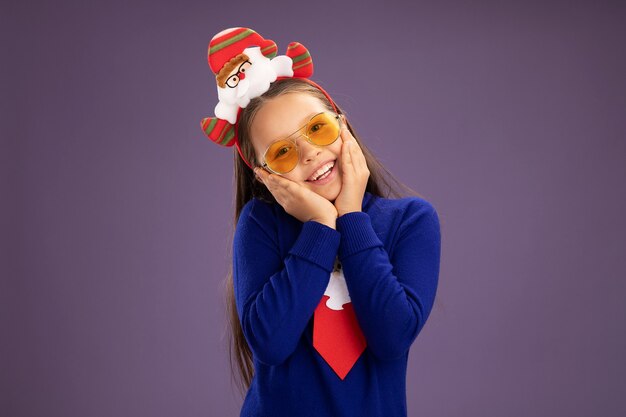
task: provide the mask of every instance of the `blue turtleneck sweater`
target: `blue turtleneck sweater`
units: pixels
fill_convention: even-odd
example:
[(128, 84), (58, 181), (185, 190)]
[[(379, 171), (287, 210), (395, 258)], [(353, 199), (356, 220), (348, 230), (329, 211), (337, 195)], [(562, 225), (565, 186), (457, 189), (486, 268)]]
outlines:
[[(233, 277), (237, 310), (245, 338), (253, 354), (255, 374), (243, 403), (240, 416), (244, 417), (324, 417), (372, 416), (399, 417), (407, 415), (406, 390), (406, 373), (409, 349), (426, 322), (433, 305), (438, 282), (441, 240), (439, 218), (433, 206), (426, 200), (416, 197), (385, 199), (365, 192), (361, 212), (349, 212), (337, 218), (336, 230), (315, 221), (301, 222), (284, 211), (281, 206), (253, 198), (243, 208), (236, 226), (233, 243)], [(354, 312), (368, 344), (343, 381), (312, 345), (313, 314), (327, 288), (337, 257), (340, 262)]]

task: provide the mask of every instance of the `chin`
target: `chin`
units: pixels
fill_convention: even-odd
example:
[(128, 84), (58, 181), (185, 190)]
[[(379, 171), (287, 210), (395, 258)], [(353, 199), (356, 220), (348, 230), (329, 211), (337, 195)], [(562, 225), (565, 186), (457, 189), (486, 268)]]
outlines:
[(315, 192), (328, 200), (333, 204), (339, 194), (340, 189), (336, 191), (332, 190), (328, 190), (318, 191), (312, 190)]
[(307, 184), (307, 188), (319, 195), (323, 197), (333, 203), (339, 195), (342, 187), (342, 178), (341, 171), (338, 172), (339, 175), (335, 178), (334, 182), (321, 187), (317, 187), (305, 181), (304, 184)]

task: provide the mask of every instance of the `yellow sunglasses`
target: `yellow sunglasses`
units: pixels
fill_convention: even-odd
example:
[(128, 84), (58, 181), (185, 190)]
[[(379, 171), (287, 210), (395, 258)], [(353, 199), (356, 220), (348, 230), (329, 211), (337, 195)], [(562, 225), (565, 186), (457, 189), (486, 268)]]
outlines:
[[(264, 153), (262, 167), (267, 168), (274, 173), (279, 174), (284, 174), (289, 172), (295, 168), (298, 164), (300, 159), (300, 152), (296, 142), (296, 138), (302, 135), (306, 138), (309, 143), (318, 146), (327, 146), (332, 144), (339, 138), (341, 130), (341, 120), (339, 115), (333, 112), (325, 111), (314, 115), (307, 123), (285, 139), (278, 139), (269, 144)], [(299, 133), (304, 129), (306, 129), (304, 133)]]

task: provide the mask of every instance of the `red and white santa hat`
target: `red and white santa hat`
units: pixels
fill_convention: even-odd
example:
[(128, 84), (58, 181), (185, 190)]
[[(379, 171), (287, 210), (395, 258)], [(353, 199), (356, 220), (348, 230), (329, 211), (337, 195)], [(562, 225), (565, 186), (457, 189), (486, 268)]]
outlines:
[(273, 41), (265, 39), (253, 30), (248, 28), (239, 27), (226, 29), (215, 35), (210, 41), (208, 51), (208, 63), (213, 72), (217, 75), (224, 66), (227, 63), (234, 57), (239, 54), (245, 49), (252, 46), (259, 46), (263, 55), (271, 59), (277, 54), (277, 46)]
[[(208, 47), (208, 63), (216, 79), (219, 101), (215, 108), (215, 117), (206, 117), (201, 120), (201, 127), (206, 136), (213, 142), (224, 147), (231, 147), (235, 145), (243, 161), (253, 170), (252, 166), (245, 158), (239, 146), (237, 131), (239, 116), (250, 100), (261, 95), (269, 89), (270, 83), (283, 78), (302, 78), (322, 91), (334, 107), (334, 102), (323, 88), (308, 78), (313, 74), (313, 63), (309, 51), (300, 42), (290, 42), (284, 55), (277, 56), (277, 46), (275, 42), (264, 38), (252, 29), (243, 27), (235, 27), (223, 30), (215, 35), (211, 40)], [(256, 66), (253, 71), (248, 71), (252, 66)]]

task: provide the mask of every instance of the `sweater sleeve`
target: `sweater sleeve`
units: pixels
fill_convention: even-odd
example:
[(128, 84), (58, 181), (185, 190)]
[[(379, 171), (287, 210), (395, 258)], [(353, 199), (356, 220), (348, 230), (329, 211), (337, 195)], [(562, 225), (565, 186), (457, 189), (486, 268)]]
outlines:
[(258, 360), (269, 365), (280, 365), (296, 348), (299, 340), (316, 307), (322, 298), (330, 277), (339, 248), (340, 236), (338, 231), (316, 221), (305, 221), (297, 238), (285, 258), (281, 259), (275, 228), (276, 217), (267, 206), (253, 200), (241, 212), (233, 239), (233, 280), (237, 310), (244, 335), (253, 354)]
[(441, 243), (439, 219), (435, 209), (425, 200), (412, 200), (407, 206), (400, 228), (397, 243), (391, 259), (372, 226), (370, 215), (364, 212), (349, 212), (337, 218), (337, 228), (341, 236), (339, 257), (354, 310), (372, 353), (381, 359), (395, 359), (406, 353), (424, 325), (433, 306), (438, 282)]

